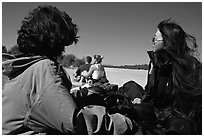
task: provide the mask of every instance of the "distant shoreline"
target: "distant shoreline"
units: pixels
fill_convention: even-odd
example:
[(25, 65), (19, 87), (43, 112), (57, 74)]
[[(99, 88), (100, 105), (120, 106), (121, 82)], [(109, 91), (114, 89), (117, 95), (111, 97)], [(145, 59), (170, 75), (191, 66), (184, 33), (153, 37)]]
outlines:
[(118, 68), (121, 69), (119, 68), (124, 69), (129, 69), (142, 70), (148, 70), (148, 65), (147, 64), (143, 64), (141, 65), (128, 65), (118, 66), (104, 65), (103, 66), (107, 68)]
[[(148, 70), (148, 65), (146, 64), (142, 64), (144, 65), (128, 65), (118, 66), (106, 65), (102, 65), (106, 68), (112, 68), (125, 69), (139, 70)], [(75, 69), (78, 67), (74, 67), (70, 66), (72, 67), (65, 67), (71, 69)]]

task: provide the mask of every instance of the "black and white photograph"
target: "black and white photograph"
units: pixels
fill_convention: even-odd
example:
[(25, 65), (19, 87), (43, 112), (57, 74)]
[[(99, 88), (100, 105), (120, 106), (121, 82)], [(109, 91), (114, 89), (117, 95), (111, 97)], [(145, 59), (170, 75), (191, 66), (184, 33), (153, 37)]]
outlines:
[(37, 1), (12, 2), (2, 1), (2, 8), (2, 123), (2, 135), (202, 135), (202, 1), (183, 1), (179, 2), (151, 1), (58, 1), (49, 2)]

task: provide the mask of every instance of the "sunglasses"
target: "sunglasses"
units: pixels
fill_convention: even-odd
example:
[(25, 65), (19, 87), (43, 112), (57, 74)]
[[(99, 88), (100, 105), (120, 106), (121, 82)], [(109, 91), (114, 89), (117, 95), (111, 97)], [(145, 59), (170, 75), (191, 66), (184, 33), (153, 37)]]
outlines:
[(152, 43), (155, 45), (157, 42), (162, 41), (164, 41), (162, 39), (158, 40), (160, 39), (152, 38)]

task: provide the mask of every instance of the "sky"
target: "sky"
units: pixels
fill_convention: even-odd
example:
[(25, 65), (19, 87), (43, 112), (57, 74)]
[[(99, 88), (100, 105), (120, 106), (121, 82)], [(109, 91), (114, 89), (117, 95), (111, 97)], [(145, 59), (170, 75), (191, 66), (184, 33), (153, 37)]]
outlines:
[(96, 54), (104, 55), (103, 64), (112, 65), (125, 65), (148, 64), (149, 60), (147, 53), (147, 51), (152, 50), (152, 44), (151, 40), (155, 33), (159, 22), (165, 19), (172, 18), (172, 20), (179, 24), (188, 33), (196, 37), (199, 51), (202, 56), (202, 2), (54, 2), (50, 3), (40, 2), (2, 2), (2, 44), (8, 48), (8, 49), (16, 44), (17, 32), (21, 25), (21, 21), (27, 16), (29, 12), (40, 5), (51, 5), (57, 7), (59, 10), (64, 11), (72, 18), (73, 22), (77, 24), (79, 31), (78, 35), (80, 36), (79, 41), (76, 45), (71, 45), (65, 48), (65, 54), (74, 54), (78, 59), (88, 55), (92, 56)]

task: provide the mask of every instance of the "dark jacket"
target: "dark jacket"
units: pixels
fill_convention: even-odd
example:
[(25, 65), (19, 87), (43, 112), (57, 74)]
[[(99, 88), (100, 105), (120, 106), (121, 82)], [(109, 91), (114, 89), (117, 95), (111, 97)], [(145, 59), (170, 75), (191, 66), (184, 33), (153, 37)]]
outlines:
[[(196, 82), (194, 86), (197, 86), (195, 92), (192, 91), (194, 91), (193, 87), (191, 87), (187, 85), (182, 85), (184, 82), (179, 79), (180, 80), (178, 84), (180, 86), (185, 86), (187, 87), (180, 88), (176, 87), (173, 83), (173, 81), (175, 78), (176, 72), (173, 72), (173, 66), (172, 62), (165, 51), (160, 51), (159, 54), (151, 51), (148, 52), (150, 58), (150, 62), (149, 66), (147, 84), (145, 87), (146, 94), (146, 98), (143, 100), (145, 101), (153, 103), (154, 107), (159, 108), (157, 109), (165, 108), (170, 106), (175, 107), (180, 111), (185, 114), (188, 115), (191, 110), (189, 109), (192, 109), (197, 106), (192, 106), (195, 102), (199, 105), (200, 104), (201, 106), (201, 94), (202, 96), (201, 87), (201, 77), (201, 65), (198, 61), (195, 61), (196, 77), (197, 78), (193, 77), (193, 78)], [(176, 68), (179, 69), (181, 68)], [(184, 71), (186, 70), (181, 70)]]
[(160, 54), (161, 55), (155, 55), (152, 51), (148, 51), (148, 54), (150, 58), (149, 68), (148, 73), (148, 77), (146, 87), (145, 85), (146, 96), (144, 100), (146, 102), (151, 102), (154, 106), (154, 107), (158, 108), (158, 109), (167, 107), (173, 104), (173, 103), (175, 96), (174, 90), (172, 84), (172, 65), (168, 58), (164, 55)]
[(173, 73), (173, 65), (170, 59), (165, 51), (160, 51), (159, 54), (148, 50), (149, 58), (150, 56), (150, 61), (148, 73), (147, 85), (145, 87), (145, 95), (142, 102), (148, 102), (152, 104), (155, 108), (158, 118), (163, 121), (164, 126), (169, 134), (200, 134), (202, 131), (202, 125), (201, 121), (202, 117), (202, 99), (201, 80), (201, 63), (195, 61), (196, 66), (195, 71), (198, 78), (193, 79), (198, 83), (195, 83), (196, 88), (196, 93), (193, 92), (194, 90), (188, 87), (188, 85), (182, 85), (184, 80), (179, 82), (179, 86), (187, 86), (182, 88), (187, 92), (180, 90), (182, 89), (175, 86), (173, 82), (175, 73)]

